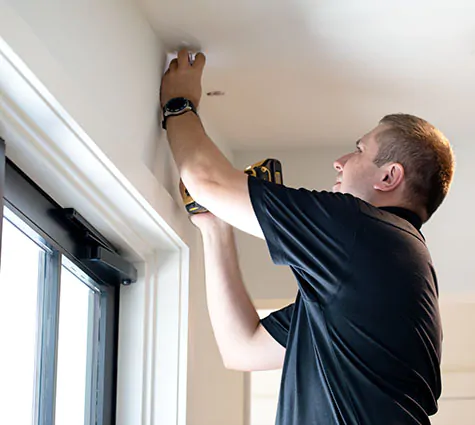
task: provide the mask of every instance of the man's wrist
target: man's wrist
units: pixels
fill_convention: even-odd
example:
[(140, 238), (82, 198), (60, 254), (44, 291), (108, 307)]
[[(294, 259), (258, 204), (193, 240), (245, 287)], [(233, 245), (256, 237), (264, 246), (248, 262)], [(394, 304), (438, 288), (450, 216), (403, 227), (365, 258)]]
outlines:
[(182, 113), (177, 115), (171, 115), (167, 117), (164, 117), (162, 123), (162, 128), (166, 130), (167, 128), (168, 122), (174, 119), (188, 115), (188, 113), (193, 113), (198, 117), (197, 113), (195, 111), (189, 110), (187, 110)]
[(194, 112), (198, 117), (197, 107), (193, 101), (188, 98), (184, 97), (174, 97), (166, 102), (164, 106), (162, 107), (163, 111), (163, 115), (162, 128), (166, 130), (167, 128), (167, 122), (170, 118), (184, 115), (190, 112)]
[(206, 222), (206, 224), (202, 224), (199, 228), (204, 238), (205, 237), (214, 238), (218, 235), (224, 235), (232, 232), (232, 226), (220, 219), (216, 218), (216, 219)]

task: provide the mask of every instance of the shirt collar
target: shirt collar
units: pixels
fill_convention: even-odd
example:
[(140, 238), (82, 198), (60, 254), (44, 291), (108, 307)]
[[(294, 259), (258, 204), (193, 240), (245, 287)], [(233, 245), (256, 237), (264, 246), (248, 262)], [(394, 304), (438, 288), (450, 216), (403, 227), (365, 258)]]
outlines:
[(421, 218), (417, 214), (410, 210), (400, 207), (396, 207), (388, 206), (386, 207), (378, 207), (382, 210), (387, 211), (400, 217), (404, 219), (410, 223), (419, 231), (423, 223)]

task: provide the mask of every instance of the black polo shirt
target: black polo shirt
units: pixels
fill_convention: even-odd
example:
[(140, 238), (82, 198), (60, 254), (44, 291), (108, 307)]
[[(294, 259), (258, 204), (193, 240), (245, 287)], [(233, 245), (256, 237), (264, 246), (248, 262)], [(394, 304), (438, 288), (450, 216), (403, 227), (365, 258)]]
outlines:
[(249, 176), (249, 191), (253, 207), (266, 239), (274, 264), (290, 266), (299, 288), (295, 303), (263, 319), (261, 323), (276, 340), (286, 348), (277, 416), (277, 425), (416, 425), (430, 425), (428, 417), (437, 411), (437, 401), (441, 391), (440, 367), (442, 334), (438, 304), (438, 290), (435, 272), (424, 238), (420, 232), (421, 220), (412, 212), (397, 207), (377, 208), (351, 195), (289, 188)]

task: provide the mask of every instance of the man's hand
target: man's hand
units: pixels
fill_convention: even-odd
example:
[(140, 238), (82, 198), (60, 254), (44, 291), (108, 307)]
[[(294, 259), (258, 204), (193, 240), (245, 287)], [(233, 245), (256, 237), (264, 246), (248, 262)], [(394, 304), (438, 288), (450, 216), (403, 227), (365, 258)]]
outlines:
[[(191, 113), (186, 113), (181, 115), (171, 117), (167, 122), (167, 135), (175, 162), (182, 180), (193, 199), (222, 220), (243, 231), (264, 239), (264, 237), (251, 203), (248, 187), (248, 176), (241, 171), (236, 169), (232, 165), (212, 141), (206, 133), (198, 115)], [(169, 69), (163, 77), (161, 91), (161, 100), (162, 106), (171, 99), (177, 97), (184, 97), (190, 100), (197, 108), (201, 95), (201, 78), (205, 63), (205, 57), (201, 54), (197, 55), (193, 64), (189, 63), (187, 50), (180, 50), (177, 59), (172, 61)]]
[(197, 109), (202, 95), (201, 80), (206, 60), (204, 54), (198, 53), (195, 58), (194, 62), (190, 65), (189, 53), (185, 48), (178, 53), (178, 57), (172, 60), (167, 71), (162, 78), (160, 99), (162, 107), (170, 100), (177, 97), (183, 97), (189, 99)]

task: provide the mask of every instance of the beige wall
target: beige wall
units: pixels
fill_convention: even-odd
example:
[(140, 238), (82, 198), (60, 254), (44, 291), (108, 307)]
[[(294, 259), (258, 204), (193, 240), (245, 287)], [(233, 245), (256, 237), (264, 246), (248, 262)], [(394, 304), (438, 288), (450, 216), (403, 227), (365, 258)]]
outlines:
[[(219, 424), (244, 425), (244, 373), (226, 370), (223, 365), (208, 318), (207, 306), (204, 294), (205, 289), (203, 276), (204, 270), (202, 249), (194, 249), (191, 256), (192, 268), (197, 277), (190, 280), (190, 296), (189, 339), (189, 359), (188, 404), (189, 424), (198, 425)], [(195, 241), (201, 246), (201, 241), (198, 236)]]
[(442, 395), (439, 401), (439, 411), (432, 421), (432, 425), (449, 425), (453, 424), (464, 425), (470, 425), (474, 423), (475, 401), (475, 340), (473, 336), (472, 325), (475, 321), (475, 299), (468, 297), (464, 299), (459, 299), (448, 296), (441, 296), (441, 311), (443, 323), (444, 337), (442, 364), (442, 376), (443, 386)]
[(167, 143), (158, 131), (157, 112), (160, 79), (166, 55), (159, 41), (133, 3), (126, 0), (110, 1), (86, 1), (74, 0), (51, 2), (39, 2), (32, 0), (0, 0), (0, 10), (6, 22), (0, 29), (0, 35), (46, 87), (61, 105), (91, 138), (97, 148), (104, 152), (117, 168), (151, 205), (157, 206), (157, 210), (177, 234), (181, 236), (191, 249), (187, 423), (191, 425), (219, 425), (224, 424), (241, 425), (243, 421), (243, 374), (224, 370), (215, 344), (206, 310), (201, 245), (196, 231), (189, 221), (178, 198), (177, 175)]

